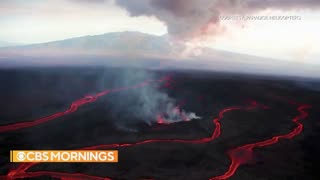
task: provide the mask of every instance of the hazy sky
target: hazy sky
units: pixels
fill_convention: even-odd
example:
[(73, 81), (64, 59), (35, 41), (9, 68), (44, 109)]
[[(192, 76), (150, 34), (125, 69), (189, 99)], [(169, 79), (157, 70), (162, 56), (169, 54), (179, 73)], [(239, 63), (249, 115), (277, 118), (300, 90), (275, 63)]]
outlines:
[[(104, 0), (0, 0), (0, 41), (27, 43), (37, 43), (88, 35), (100, 34), (118, 31), (138, 31), (158, 35), (169, 33), (174, 39), (187, 41), (190, 46), (206, 46), (236, 52), (295, 61), (303, 61), (313, 63), (319, 63), (318, 59), (320, 50), (319, 41), (320, 23), (319, 0), (284, 0), (280, 1), (272, 0), (265, 1), (253, 0)], [(294, 20), (225, 20), (221, 17), (229, 14), (229, 18), (235, 14), (254, 17), (269, 16), (296, 16), (300, 18)]]

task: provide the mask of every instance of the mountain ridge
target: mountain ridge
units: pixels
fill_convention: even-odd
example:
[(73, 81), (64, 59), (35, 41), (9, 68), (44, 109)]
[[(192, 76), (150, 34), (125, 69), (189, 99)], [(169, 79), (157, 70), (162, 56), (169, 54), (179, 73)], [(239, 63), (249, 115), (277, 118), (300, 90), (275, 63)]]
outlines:
[(0, 64), (4, 66), (13, 66), (26, 65), (52, 65), (90, 65), (88, 64), (119, 66), (136, 66), (143, 67), (158, 66), (160, 63), (162, 68), (211, 70), (252, 73), (267, 73), (299, 75), (307, 74), (315, 75), (320, 77), (319, 66), (312, 66), (297, 62), (288, 62), (280, 60), (236, 53), (208, 48), (197, 48), (189, 50), (184, 44), (172, 43), (167, 35), (158, 36), (132, 31), (126, 31), (124, 32), (117, 32), (77, 37), (56, 41), (11, 47), (0, 48)]

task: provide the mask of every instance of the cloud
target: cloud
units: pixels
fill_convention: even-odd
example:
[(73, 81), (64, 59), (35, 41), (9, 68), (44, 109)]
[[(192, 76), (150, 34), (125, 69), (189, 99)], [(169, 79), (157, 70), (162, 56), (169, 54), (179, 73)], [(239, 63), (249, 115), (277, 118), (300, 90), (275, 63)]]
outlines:
[(173, 35), (173, 36), (182, 38), (185, 37), (195, 36), (206, 33), (211, 30), (212, 30), (211, 25), (214, 25), (218, 23), (218, 13), (213, 7), (215, 1), (209, 0), (196, 1), (174, 0), (162, 0), (160, 1), (154, 0), (134, 1), (122, 0), (117, 0), (116, 2), (119, 6), (123, 7), (133, 16), (153, 16), (163, 22), (167, 25), (169, 34)]
[(236, 14), (250, 13), (267, 9), (278, 9), (282, 10), (291, 9), (302, 9), (309, 8), (307, 9), (319, 8), (320, 4), (320, 0), (262, 0), (264, 1), (258, 0), (135, 0), (115, 0), (116, 4), (127, 10), (131, 16), (153, 16), (165, 23), (167, 26), (169, 34), (179, 38), (192, 38), (210, 34), (221, 33), (224, 29), (220, 26), (219, 15), (223, 13)]
[(263, 0), (265, 1), (257, 0), (246, 0), (246, 5), (247, 3), (248, 8), (261, 9), (271, 8), (280, 9), (314, 9), (319, 8), (320, 4), (320, 1), (318, 0)]

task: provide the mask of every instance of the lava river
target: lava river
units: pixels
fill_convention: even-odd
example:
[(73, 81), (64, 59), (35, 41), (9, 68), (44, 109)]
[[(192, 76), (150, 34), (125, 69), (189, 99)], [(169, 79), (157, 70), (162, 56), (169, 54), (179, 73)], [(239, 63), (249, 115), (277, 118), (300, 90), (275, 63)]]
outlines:
[[(260, 148), (274, 144), (278, 142), (282, 139), (291, 139), (300, 134), (303, 129), (303, 125), (300, 121), (308, 117), (308, 111), (311, 107), (311, 105), (303, 104), (296, 104), (298, 115), (291, 120), (296, 126), (292, 131), (286, 134), (275, 136), (268, 139), (244, 145), (230, 149), (227, 153), (231, 163), (224, 174), (212, 177), (210, 180), (228, 179), (235, 174), (237, 170), (242, 164), (246, 164), (252, 157), (253, 150), (256, 148)], [(170, 77), (165, 77), (158, 80), (149, 80), (133, 86), (107, 90), (104, 91), (91, 96), (86, 96), (71, 103), (70, 107), (67, 110), (60, 112), (32, 121), (0, 126), (0, 133), (8, 132), (31, 127), (54, 120), (58, 118), (72, 113), (78, 110), (83, 105), (95, 102), (99, 98), (110, 93), (115, 93), (121, 91), (126, 91), (144, 86), (150, 85), (153, 83), (164, 83), (164, 87), (170, 87)], [(221, 135), (221, 124), (220, 122), (223, 118), (224, 114), (242, 110), (247, 111), (256, 108), (266, 109), (266, 106), (259, 104), (255, 100), (243, 107), (237, 106), (225, 108), (220, 111), (217, 117), (212, 120), (213, 126), (211, 136), (193, 140), (175, 139), (149, 139), (138, 142), (134, 142), (119, 144), (104, 144), (80, 148), (84, 150), (89, 150), (111, 148), (128, 147), (152, 143), (169, 143), (202, 144), (213, 141)], [(107, 177), (99, 177), (78, 173), (68, 173), (48, 171), (44, 171), (28, 172), (29, 169), (39, 163), (21, 163), (17, 168), (9, 170), (8, 174), (0, 177), (2, 179), (10, 179), (33, 178), (43, 176), (47, 176), (64, 180), (82, 180), (86, 179), (99, 180), (108, 180), (113, 178)], [(154, 118), (158, 118), (158, 123), (164, 125), (166, 124), (165, 120), (161, 118), (161, 114)], [(179, 112), (180, 112), (176, 109), (174, 110)]]

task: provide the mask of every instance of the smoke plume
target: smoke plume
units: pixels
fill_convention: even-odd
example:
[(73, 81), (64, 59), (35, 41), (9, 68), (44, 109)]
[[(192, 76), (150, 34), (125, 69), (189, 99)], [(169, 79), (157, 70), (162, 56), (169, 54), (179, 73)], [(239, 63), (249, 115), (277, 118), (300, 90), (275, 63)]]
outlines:
[[(117, 119), (116, 125), (119, 129), (131, 131), (136, 131), (139, 129), (135, 129), (136, 125), (143, 124), (151, 125), (157, 123), (173, 123), (183, 121), (189, 121), (193, 119), (200, 119), (195, 113), (184, 111), (182, 107), (178, 107), (180, 102), (174, 98), (170, 97), (166, 91), (166, 87), (163, 86), (163, 83), (153, 83), (144, 86), (116, 93), (107, 99), (108, 103), (107, 108), (112, 113), (113, 119)], [(121, 87), (132, 87), (132, 85), (138, 84), (147, 80), (154, 79), (159, 79), (158, 75), (147, 71), (139, 70), (129, 69), (116, 74), (118, 74), (114, 86)]]
[(319, 8), (320, 4), (320, 0), (241, 0), (116, 0), (116, 3), (127, 10), (131, 16), (153, 16), (166, 24), (169, 32), (173, 37), (182, 38), (192, 38), (211, 34), (220, 33), (224, 31), (223, 27), (220, 26), (219, 15), (226, 13), (231, 14), (239, 14), (250, 13), (260, 11), (267, 9), (276, 9), (280, 10), (295, 9), (308, 9)]

